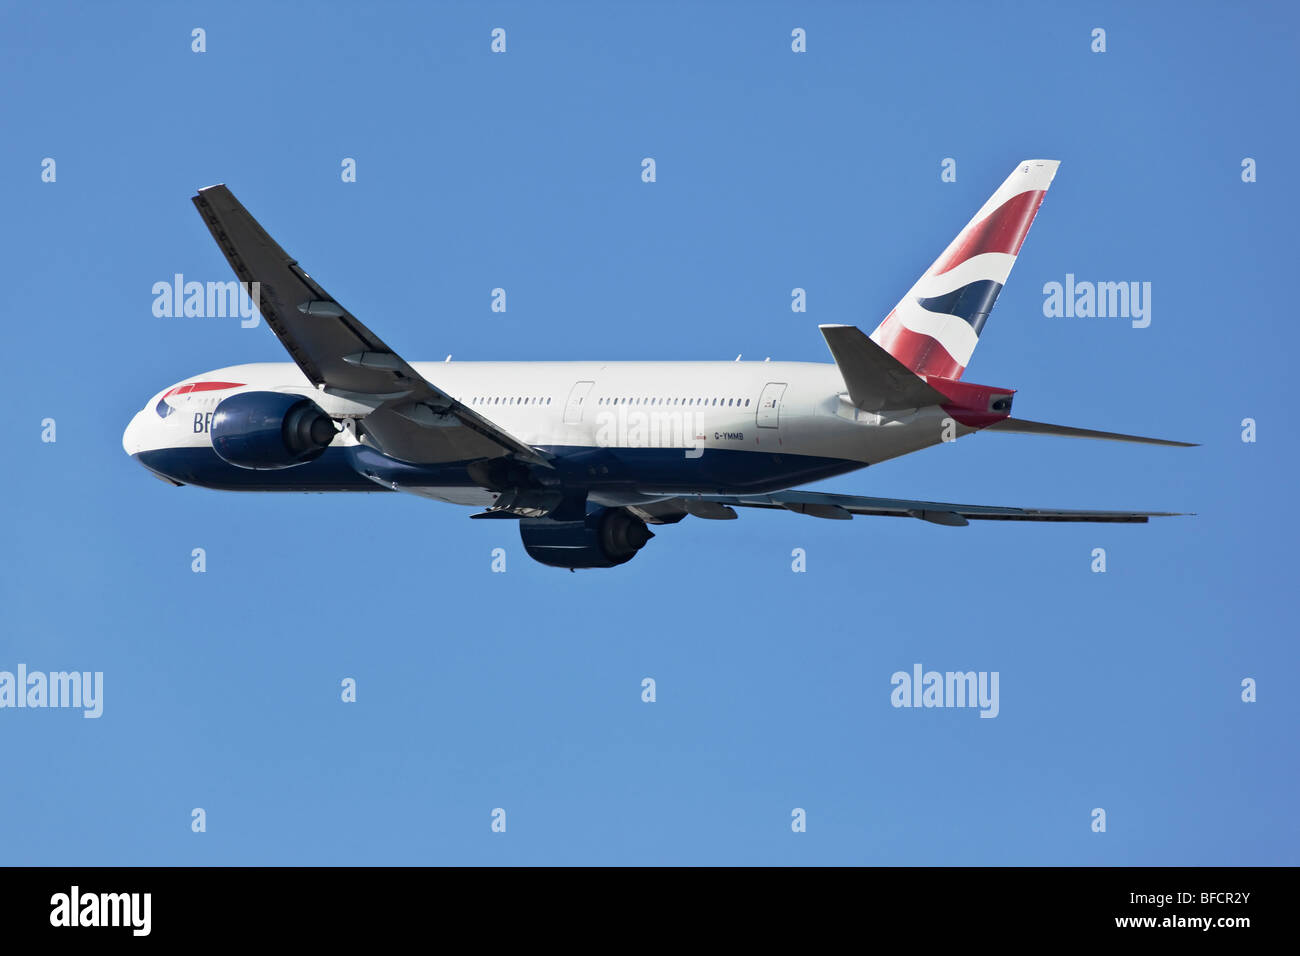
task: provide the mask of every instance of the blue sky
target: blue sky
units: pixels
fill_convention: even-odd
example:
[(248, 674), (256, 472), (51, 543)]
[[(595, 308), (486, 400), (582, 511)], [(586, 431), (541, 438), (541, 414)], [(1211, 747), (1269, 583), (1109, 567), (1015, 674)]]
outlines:
[[(223, 4), (10, 4), (0, 15), (0, 233), (8, 355), (0, 669), (103, 671), (105, 713), (0, 710), (0, 863), (33, 864), (1298, 864), (1293, 482), (1297, 458), (1283, 289), (1295, 265), (1296, 129), (1295, 11), (1281, 5), (651, 4)], [(821, 484), (821, 490), (983, 503), (1197, 512), (1143, 526), (976, 524), (962, 530), (870, 517), (849, 524), (767, 512), (669, 526), (628, 566), (572, 575), (529, 562), (510, 522), (469, 522), (465, 510), (398, 495), (238, 495), (162, 485), (121, 452), (121, 429), (151, 394), (189, 375), (239, 362), (285, 360), (272, 333), (231, 320), (154, 318), (150, 286), (179, 272), (201, 281), (233, 278), (188, 199), (197, 187), (223, 181), (334, 296), (409, 359), (829, 359), (817, 323), (875, 325), (1021, 158), (1063, 162), (965, 378), (1019, 389), (1016, 413), (1028, 418), (1203, 442), (1187, 450), (983, 434)], [(924, 668), (1000, 672), (1000, 715), (890, 707), (891, 673)], [(1042, 286), (1065, 277), (1152, 283), (1152, 323), (1044, 317)], [(791, 313), (791, 288), (807, 289), (808, 313)], [(507, 53), (488, 51), (492, 28), (507, 30)], [(505, 315), (488, 309), (496, 286), (509, 290)], [(339, 701), (342, 678), (358, 681), (357, 703)], [(506, 548), (508, 573), (490, 572), (494, 547)], [(1090, 52), (1092, 28), (1107, 30), (1107, 52)], [(1258, 182), (1241, 182), (1242, 158), (1257, 160)], [(206, 29), (207, 53), (191, 53), (192, 28)], [(207, 573), (190, 572), (194, 547), (207, 550)], [(790, 51), (793, 28), (807, 30), (807, 53)], [(357, 182), (341, 182), (342, 158), (357, 160)], [(939, 181), (945, 157), (957, 159), (957, 182)], [(792, 549), (806, 549), (807, 573), (791, 572)], [(645, 156), (657, 160), (657, 183), (639, 178)], [(807, 810), (807, 833), (791, 832), (794, 807)], [(1096, 547), (1107, 549), (1107, 573), (1089, 570)], [(57, 420), (57, 442), (41, 442), (42, 419)], [(1258, 702), (1240, 700), (1245, 677), (1258, 681)], [(641, 702), (642, 678), (657, 681), (656, 703)], [(490, 832), (495, 807), (507, 810), (507, 832)], [(1106, 833), (1090, 830), (1094, 807), (1107, 810)], [(1240, 440), (1245, 417), (1258, 421), (1258, 441)], [(206, 810), (207, 832), (190, 831), (194, 807)]]

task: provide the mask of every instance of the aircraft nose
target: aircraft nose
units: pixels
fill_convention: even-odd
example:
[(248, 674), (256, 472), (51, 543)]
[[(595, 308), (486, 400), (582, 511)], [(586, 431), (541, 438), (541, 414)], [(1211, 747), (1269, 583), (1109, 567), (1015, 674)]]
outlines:
[(143, 417), (146, 413), (144, 409), (134, 415), (124, 431), (122, 441), (124, 449), (128, 455), (135, 456), (143, 449)]

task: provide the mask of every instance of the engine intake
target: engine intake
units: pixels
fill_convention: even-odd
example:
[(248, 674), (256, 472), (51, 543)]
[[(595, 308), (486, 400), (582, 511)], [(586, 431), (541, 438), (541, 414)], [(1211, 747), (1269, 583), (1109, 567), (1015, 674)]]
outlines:
[(333, 440), (336, 430), (330, 417), (311, 399), (298, 395), (274, 392), (245, 392), (228, 397), (218, 404), (213, 414), (210, 432), (213, 447), (217, 455), (230, 464), (250, 470), (276, 470), (307, 463), (320, 457)]
[(653, 535), (641, 520), (622, 509), (597, 508), (586, 515), (583, 520), (561, 521), (545, 518), (520, 520), (520, 535), (526, 551), (534, 560), (550, 566), (573, 569), (580, 568), (610, 568), (630, 561)]

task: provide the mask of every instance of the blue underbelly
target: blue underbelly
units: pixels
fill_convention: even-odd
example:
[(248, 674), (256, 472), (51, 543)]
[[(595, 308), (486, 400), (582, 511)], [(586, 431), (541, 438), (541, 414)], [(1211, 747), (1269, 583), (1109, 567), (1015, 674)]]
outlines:
[[(688, 457), (683, 449), (649, 448), (603, 448), (572, 446), (542, 447), (554, 456), (556, 475), (568, 487), (602, 487), (704, 493), (761, 493), (831, 477), (863, 467), (863, 463), (838, 459), (732, 449), (707, 449), (699, 457)], [(411, 465), (397, 461), (364, 447), (331, 447), (315, 461), (279, 470), (248, 470), (226, 463), (209, 447), (149, 449), (134, 456), (148, 469), (161, 476), (180, 483), (221, 490), (305, 492), (383, 491), (390, 490), (360, 472), (365, 470), (380, 479), (408, 487), (464, 487), (474, 485), (464, 462), (435, 465)]]
[(839, 459), (733, 449), (707, 449), (697, 457), (687, 457), (686, 450), (679, 448), (592, 448), (572, 446), (550, 446), (543, 449), (559, 457), (556, 465), (572, 483), (602, 486), (632, 487), (646, 491), (668, 491), (710, 493), (762, 493), (835, 476), (864, 467), (864, 463)]
[(149, 470), (163, 477), (180, 483), (221, 490), (245, 491), (323, 492), (348, 491), (369, 492), (390, 490), (364, 477), (353, 468), (349, 449), (332, 447), (312, 462), (278, 470), (252, 470), (236, 467), (223, 460), (209, 447), (182, 447), (141, 451), (134, 456)]

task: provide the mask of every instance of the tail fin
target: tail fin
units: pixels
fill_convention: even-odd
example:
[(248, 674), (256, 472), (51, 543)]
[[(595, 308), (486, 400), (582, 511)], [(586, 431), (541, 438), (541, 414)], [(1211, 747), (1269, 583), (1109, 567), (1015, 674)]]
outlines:
[(959, 379), (969, 362), (983, 326), (1003, 286), (1060, 162), (1052, 160), (1023, 160), (869, 337), (918, 375)]

